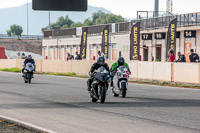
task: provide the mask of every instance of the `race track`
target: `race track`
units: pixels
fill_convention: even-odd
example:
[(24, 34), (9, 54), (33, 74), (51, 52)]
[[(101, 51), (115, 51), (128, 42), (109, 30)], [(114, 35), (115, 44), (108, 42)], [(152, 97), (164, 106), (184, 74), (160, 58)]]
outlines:
[(86, 79), (75, 78), (54, 76), (45, 76), (35, 75), (35, 78), (32, 84), (24, 84), (21, 74), (0, 72), (0, 114), (9, 117), (23, 121), (48, 129), (61, 133), (200, 133), (200, 90), (168, 87), (134, 84), (129, 84), (129, 89), (127, 94), (127, 98), (115, 98), (112, 96), (111, 89), (109, 89), (105, 104), (90, 102), (89, 94), (86, 89)]

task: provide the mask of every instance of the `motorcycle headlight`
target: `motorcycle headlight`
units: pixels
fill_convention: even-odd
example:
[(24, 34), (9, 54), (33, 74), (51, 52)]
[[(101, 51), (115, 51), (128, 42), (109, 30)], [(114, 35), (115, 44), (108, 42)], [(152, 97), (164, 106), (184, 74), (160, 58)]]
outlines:
[(107, 73), (107, 71), (105, 70), (100, 73)]
[(121, 73), (117, 72), (117, 76), (121, 76)]

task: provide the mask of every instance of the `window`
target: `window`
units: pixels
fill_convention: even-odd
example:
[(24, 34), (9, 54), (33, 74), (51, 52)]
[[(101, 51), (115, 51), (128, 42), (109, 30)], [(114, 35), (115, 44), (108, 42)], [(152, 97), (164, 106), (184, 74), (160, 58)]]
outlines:
[(112, 48), (115, 49), (117, 48), (117, 44), (112, 44)]

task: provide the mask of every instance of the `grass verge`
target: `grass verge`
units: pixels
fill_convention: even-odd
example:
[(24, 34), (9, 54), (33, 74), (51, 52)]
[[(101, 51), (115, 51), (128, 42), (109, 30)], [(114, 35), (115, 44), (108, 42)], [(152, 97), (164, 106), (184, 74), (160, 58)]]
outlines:
[[(62, 76), (74, 77), (83, 78), (90, 78), (88, 76), (84, 76), (78, 75), (75, 73), (44, 73), (36, 72), (35, 74), (43, 75), (47, 75)], [(21, 69), (17, 68), (12, 68), (8, 69), (4, 68), (6, 69), (0, 69), (0, 71), (8, 72), (12, 72), (21, 73)]]
[(90, 78), (88, 76), (84, 76), (78, 75), (75, 73), (37, 73), (35, 74), (44, 75), (48, 75), (61, 76), (75, 77), (82, 78)]
[(10, 123), (0, 119), (0, 133), (37, 133), (39, 132), (32, 131), (28, 129), (18, 126), (16, 126), (18, 125), (14, 123)]
[(128, 81), (131, 83), (143, 84), (152, 85), (167, 86), (172, 87), (187, 88), (200, 89), (200, 85), (189, 84), (181, 83), (170, 82), (162, 81), (164, 82), (156, 81), (143, 81), (145, 80), (140, 81), (136, 80), (138, 81)]
[(9, 69), (0, 69), (0, 71), (9, 72), (21, 72), (21, 69), (17, 68), (11, 68)]

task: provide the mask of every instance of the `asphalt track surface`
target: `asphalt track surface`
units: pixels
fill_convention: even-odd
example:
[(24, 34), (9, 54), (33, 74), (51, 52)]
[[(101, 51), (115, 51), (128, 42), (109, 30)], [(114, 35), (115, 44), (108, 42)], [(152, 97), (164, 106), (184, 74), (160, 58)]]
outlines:
[(23, 121), (48, 129), (61, 133), (200, 133), (200, 90), (179, 88), (146, 85), (134, 84), (129, 84), (129, 88), (127, 98), (114, 98), (110, 89), (108, 93), (105, 104), (90, 102), (89, 95), (86, 89), (86, 79), (75, 78), (54, 76), (45, 76), (35, 75), (35, 78), (32, 84), (24, 84), (20, 74), (12, 73), (0, 72), (0, 114), (9, 117)]

